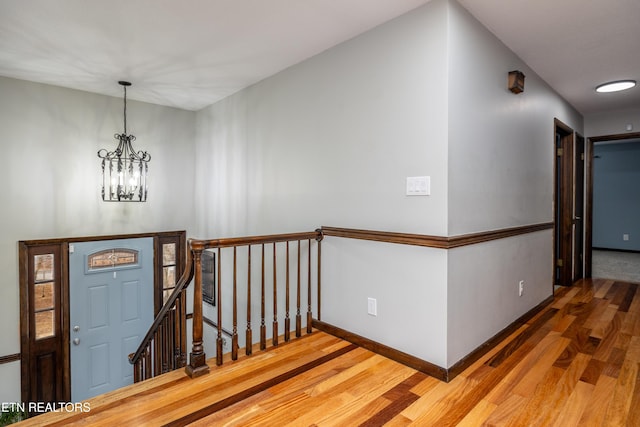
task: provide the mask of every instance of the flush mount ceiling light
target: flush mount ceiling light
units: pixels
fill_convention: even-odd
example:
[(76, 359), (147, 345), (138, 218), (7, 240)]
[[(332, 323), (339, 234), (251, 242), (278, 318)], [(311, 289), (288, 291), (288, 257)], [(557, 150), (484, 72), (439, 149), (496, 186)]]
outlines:
[(132, 84), (126, 81), (117, 82), (124, 87), (124, 130), (122, 134), (114, 134), (115, 139), (119, 141), (117, 148), (113, 151), (102, 149), (97, 152), (98, 157), (102, 159), (102, 201), (141, 202), (147, 201), (147, 181), (148, 163), (152, 157), (145, 151), (135, 151), (131, 143), (136, 139), (134, 135), (127, 135), (126, 118), (126, 88)]
[(620, 80), (618, 81), (614, 81), (605, 83), (600, 85), (596, 87), (596, 92), (603, 93), (616, 92), (626, 90), (636, 86), (636, 80)]

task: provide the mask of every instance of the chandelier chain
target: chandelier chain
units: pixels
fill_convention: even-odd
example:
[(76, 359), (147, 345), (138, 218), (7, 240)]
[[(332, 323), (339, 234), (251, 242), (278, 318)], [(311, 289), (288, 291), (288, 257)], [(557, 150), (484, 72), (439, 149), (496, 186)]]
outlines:
[(123, 85), (124, 91), (124, 133), (126, 136), (127, 132), (127, 124), (126, 120), (127, 114), (127, 90), (126, 85)]

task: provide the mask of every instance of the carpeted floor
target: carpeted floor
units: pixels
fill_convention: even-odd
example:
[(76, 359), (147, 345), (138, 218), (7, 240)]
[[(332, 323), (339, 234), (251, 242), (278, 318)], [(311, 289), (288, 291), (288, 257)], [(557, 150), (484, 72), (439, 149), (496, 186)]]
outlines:
[(592, 277), (597, 278), (601, 278), (612, 279), (636, 283), (640, 283), (640, 253), (625, 252), (621, 252), (605, 250), (592, 250)]

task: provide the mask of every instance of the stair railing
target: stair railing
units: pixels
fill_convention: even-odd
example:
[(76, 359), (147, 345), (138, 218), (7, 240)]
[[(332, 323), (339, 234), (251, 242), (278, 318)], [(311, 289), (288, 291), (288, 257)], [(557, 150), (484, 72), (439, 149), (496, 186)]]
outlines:
[[(226, 321), (232, 325), (227, 327), (231, 332), (231, 360), (237, 360), (239, 347), (238, 324), (239, 309), (238, 305), (239, 293), (243, 292), (246, 299), (246, 307), (242, 310), (246, 316), (246, 322), (244, 342), (246, 356), (252, 355), (254, 348), (264, 351), (267, 347), (267, 302), (271, 302), (271, 346), (278, 346), (282, 331), (282, 339), (286, 342), (290, 340), (292, 330), (297, 338), (302, 335), (302, 312), (306, 309), (306, 334), (312, 333), (312, 305), (313, 288), (312, 271), (316, 270), (317, 317), (320, 321), (321, 244), (322, 238), (321, 229), (311, 232), (206, 240), (191, 240), (190, 245), (193, 251), (194, 271), (193, 346), (186, 372), (193, 378), (205, 374), (210, 370), (205, 360), (202, 333), (203, 318), (202, 313), (202, 253), (206, 250), (213, 250), (216, 255), (216, 322), (218, 326), (216, 340), (216, 365), (223, 364), (223, 330), (226, 325), (223, 321), (225, 306), (230, 302), (231, 306), (226, 314)], [(254, 309), (252, 303), (259, 298), (252, 296), (259, 290), (260, 319), (258, 344), (253, 345), (253, 325)], [(291, 301), (295, 296), (295, 327), (291, 328)], [(312, 252), (313, 242), (317, 242), (315, 261)], [(260, 257), (257, 267), (254, 258), (258, 250)], [(223, 263), (223, 257), (231, 256), (229, 263)], [(279, 299), (284, 299), (284, 307), (278, 305)], [(303, 293), (306, 298), (306, 308), (302, 301)], [(225, 299), (222, 292), (232, 294)], [(283, 320), (283, 328), (279, 327), (279, 320)], [(269, 251), (271, 260), (265, 258)], [(255, 278), (259, 278), (259, 285), (256, 284)], [(292, 280), (291, 271), (296, 276)], [(307, 264), (303, 260), (303, 251)], [(271, 274), (267, 277), (268, 268)]]
[[(295, 332), (295, 337), (301, 337), (303, 332), (303, 313), (306, 309), (306, 334), (311, 333), (313, 316), (312, 306), (313, 288), (315, 283), (317, 310), (316, 316), (320, 321), (321, 248), (322, 232), (318, 230), (310, 232), (205, 240), (188, 239), (188, 246), (186, 267), (175, 288), (159, 312), (136, 352), (129, 356), (130, 363), (134, 365), (134, 382), (140, 381), (182, 367), (191, 378), (209, 373), (203, 342), (203, 292), (202, 255), (205, 250), (214, 251), (216, 263), (215, 289), (216, 297), (216, 365), (223, 364), (223, 333), (229, 326), (223, 323), (223, 313), (230, 301), (231, 335), (230, 360), (237, 360), (239, 347), (238, 316), (241, 310), (246, 316), (246, 322), (244, 342), (246, 356), (251, 355), (254, 350), (265, 350), (267, 346), (267, 301), (272, 303), (270, 311), (272, 315), (271, 346), (278, 346), (281, 338), (286, 342), (291, 341), (291, 332)], [(186, 289), (193, 281), (192, 348), (188, 365), (186, 358)], [(258, 298), (254, 294), (259, 291), (259, 338), (254, 345), (252, 319), (255, 315), (253, 306)], [(246, 307), (239, 309), (238, 304), (239, 288), (246, 298)], [(222, 258), (230, 253), (232, 262), (223, 264)], [(223, 299), (223, 293), (231, 292), (231, 298)], [(260, 256), (258, 263), (254, 259), (257, 251)], [(312, 275), (314, 268), (317, 275), (314, 282)], [(284, 298), (284, 308), (277, 303)], [(311, 256), (316, 242), (315, 257)], [(295, 325), (291, 325), (292, 317), (296, 318)], [(270, 251), (270, 261), (265, 258)], [(296, 314), (290, 312), (293, 305)], [(281, 329), (279, 320), (284, 320)], [(270, 268), (272, 275), (266, 274)], [(239, 283), (241, 275), (244, 283)]]
[(186, 365), (186, 290), (194, 277), (194, 266), (191, 250), (187, 250), (185, 270), (177, 282), (175, 288), (158, 313), (147, 333), (141, 342), (136, 352), (129, 355), (129, 361), (134, 367), (134, 382), (138, 382), (184, 366)]

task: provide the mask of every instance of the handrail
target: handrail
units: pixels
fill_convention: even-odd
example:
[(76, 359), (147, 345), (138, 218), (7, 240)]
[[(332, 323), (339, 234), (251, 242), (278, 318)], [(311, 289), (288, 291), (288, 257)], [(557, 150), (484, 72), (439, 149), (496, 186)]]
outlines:
[(193, 246), (201, 246), (205, 249), (231, 247), (245, 245), (254, 245), (266, 243), (274, 243), (295, 240), (304, 240), (309, 239), (322, 240), (322, 231), (319, 229), (311, 232), (305, 232), (278, 234), (272, 235), (250, 236), (234, 238), (226, 238), (203, 240), (190, 239), (190, 242), (192, 242)]
[[(207, 317), (203, 316), (203, 321), (208, 325), (216, 329), (218, 329), (218, 327), (217, 323)], [(231, 337), (233, 336), (233, 332), (230, 331), (225, 328), (220, 328), (222, 332), (223, 333), (228, 336)]]
[[(153, 338), (159, 326), (167, 315), (174, 305), (176, 300), (183, 290), (186, 289), (193, 278), (194, 274), (194, 266), (193, 261), (192, 252), (189, 248), (187, 251), (186, 268), (182, 275), (178, 281), (174, 290), (159, 312), (156, 316), (154, 321), (139, 346), (136, 352), (129, 356), (129, 360), (130, 364), (134, 364), (138, 362), (147, 347)], [(189, 239), (187, 246), (191, 247), (191, 239)]]

